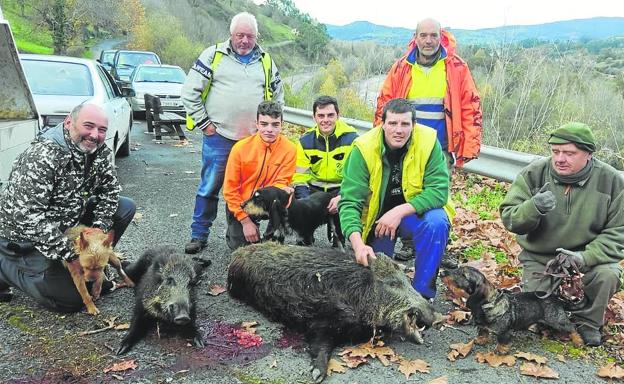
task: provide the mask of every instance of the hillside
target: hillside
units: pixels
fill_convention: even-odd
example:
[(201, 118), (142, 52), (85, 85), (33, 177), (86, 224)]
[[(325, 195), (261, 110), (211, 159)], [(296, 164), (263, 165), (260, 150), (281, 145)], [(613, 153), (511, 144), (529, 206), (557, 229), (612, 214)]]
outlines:
[[(446, 28), (454, 33), (458, 40), (465, 44), (481, 45), (500, 42), (544, 41), (575, 41), (600, 40), (624, 35), (624, 17), (599, 17), (593, 18), (563, 21), (536, 25), (518, 25), (474, 30)], [(360, 40), (372, 41), (381, 44), (388, 44), (405, 45), (411, 37), (414, 31), (411, 29), (382, 26), (365, 21), (358, 21), (342, 26), (326, 25), (328, 34), (334, 39), (351, 41)]]

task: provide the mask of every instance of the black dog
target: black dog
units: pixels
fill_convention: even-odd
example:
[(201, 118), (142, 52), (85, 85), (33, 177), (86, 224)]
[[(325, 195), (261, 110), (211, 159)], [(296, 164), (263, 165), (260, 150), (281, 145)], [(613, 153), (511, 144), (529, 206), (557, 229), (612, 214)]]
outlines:
[(329, 214), (327, 207), (333, 195), (328, 192), (316, 192), (303, 199), (294, 199), (292, 195), (277, 187), (270, 186), (258, 190), (247, 200), (241, 206), (244, 211), (254, 219), (268, 219), (269, 223), (263, 237), (263, 241), (274, 240), (284, 244), (284, 237), (293, 230), (298, 235), (297, 244), (308, 246), (314, 244), (314, 230), (324, 224), (328, 224), (328, 239), (334, 247), (344, 250), (345, 239), (340, 227), (339, 219), (337, 214)]
[(471, 311), (478, 329), (478, 336), (475, 340), (475, 344), (484, 345), (489, 341), (489, 332), (491, 331), (497, 335), (497, 342), (496, 353), (505, 354), (509, 351), (512, 330), (523, 330), (536, 323), (545, 325), (557, 331), (570, 333), (572, 342), (578, 346), (583, 344), (582, 339), (565, 312), (564, 303), (558, 298), (551, 296), (545, 299), (539, 299), (534, 292), (512, 293), (497, 289), (482, 273), (473, 267), (465, 266), (452, 270), (445, 270), (441, 272), (442, 280), (452, 292), (456, 296), (467, 298), (467, 306)]

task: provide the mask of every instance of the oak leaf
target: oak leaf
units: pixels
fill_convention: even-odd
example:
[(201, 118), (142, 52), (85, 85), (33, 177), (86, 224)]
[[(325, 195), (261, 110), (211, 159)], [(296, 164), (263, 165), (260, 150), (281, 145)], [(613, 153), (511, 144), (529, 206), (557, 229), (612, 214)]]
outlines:
[(455, 323), (460, 324), (467, 323), (470, 319), (472, 315), (470, 311), (469, 311), (456, 310), (449, 313), (449, 319), (451, 324)]
[(212, 286), (211, 284), (209, 291), (208, 290), (209, 295), (216, 296), (221, 294), (227, 291), (227, 290), (224, 286), (217, 284), (213, 284)]
[(548, 359), (544, 357), (532, 353), (524, 352), (519, 352), (513, 355), (516, 356), (514, 357), (521, 358), (528, 361), (532, 361), (538, 364), (546, 364)]
[(104, 369), (103, 373), (112, 372), (118, 372), (125, 371), (131, 369), (136, 369), (138, 366), (136, 362), (136, 360), (132, 359), (130, 360), (126, 360), (116, 363), (115, 363), (108, 367)]
[(451, 344), (450, 347), (451, 351), (447, 355), (447, 359), (451, 361), (456, 361), (456, 358), (460, 356), (463, 358), (469, 354), (472, 349), (474, 344), (474, 339), (469, 342), (464, 344), (462, 343)]
[(510, 367), (515, 365), (516, 359), (514, 356), (508, 355), (499, 355), (491, 351), (486, 353), (480, 352), (476, 352), (475, 358), (478, 362), (482, 363), (486, 363), (493, 367), (497, 367), (503, 364), (510, 366)]
[(341, 373), (345, 373), (347, 369), (345, 365), (346, 364), (335, 359), (330, 359), (328, 363), (327, 370), (327, 376), (331, 376), (333, 372)]
[(524, 362), (520, 367), (520, 373), (524, 375), (537, 377), (541, 378), (558, 379), (559, 377), (558, 373), (551, 368), (545, 365), (537, 364), (529, 362)]
[(599, 377), (604, 378), (620, 379), (624, 378), (624, 369), (615, 363), (611, 363), (604, 366), (600, 367), (596, 373)]
[(345, 363), (347, 367), (351, 368), (355, 368), (362, 364), (366, 363), (369, 361), (367, 359), (363, 357), (350, 356), (346, 355), (348, 356), (341, 356), (341, 358)]
[(401, 360), (399, 368), (398, 367), (399, 371), (405, 374), (407, 380), (413, 373), (418, 372), (425, 373), (429, 373), (429, 364), (423, 360), (417, 359), (415, 360)]

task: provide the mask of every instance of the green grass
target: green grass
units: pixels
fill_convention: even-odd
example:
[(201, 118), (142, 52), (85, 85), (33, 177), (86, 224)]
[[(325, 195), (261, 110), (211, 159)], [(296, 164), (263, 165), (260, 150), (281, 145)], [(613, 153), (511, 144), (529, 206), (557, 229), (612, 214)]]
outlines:
[[(41, 27), (36, 26), (34, 22), (25, 17), (20, 16), (16, 2), (9, 0), (3, 1), (3, 11), (4, 17), (8, 20), (19, 51), (23, 53), (30, 53), (53, 54), (53, 41), (51, 33)], [(25, 11), (26, 16), (33, 13), (27, 4)]]
[(274, 21), (266, 16), (262, 15), (258, 15), (259, 23), (260, 23), (269, 30), (270, 36), (261, 36), (265, 42), (273, 42), (275, 43), (284, 41), (295, 40), (295, 36), (290, 26), (282, 24), (279, 24)]

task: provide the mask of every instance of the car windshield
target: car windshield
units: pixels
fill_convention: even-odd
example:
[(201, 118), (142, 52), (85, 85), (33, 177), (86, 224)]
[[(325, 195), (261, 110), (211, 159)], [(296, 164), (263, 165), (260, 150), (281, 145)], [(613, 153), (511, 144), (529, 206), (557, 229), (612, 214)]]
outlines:
[(140, 64), (159, 64), (159, 61), (155, 54), (151, 53), (146, 53), (129, 52), (125, 53), (119, 53), (119, 56), (117, 62), (119, 66), (135, 67)]
[(106, 51), (102, 53), (102, 55), (101, 62), (104, 63), (108, 64), (112, 64), (112, 63), (114, 59), (115, 51)]
[(77, 63), (23, 59), (22, 63), (27, 80), (33, 94), (40, 95), (92, 96), (94, 95), (93, 82), (87, 65)]
[(137, 70), (134, 81), (139, 82), (163, 82), (180, 83), (184, 83), (186, 75), (184, 71), (180, 68), (160, 67), (142, 67)]

